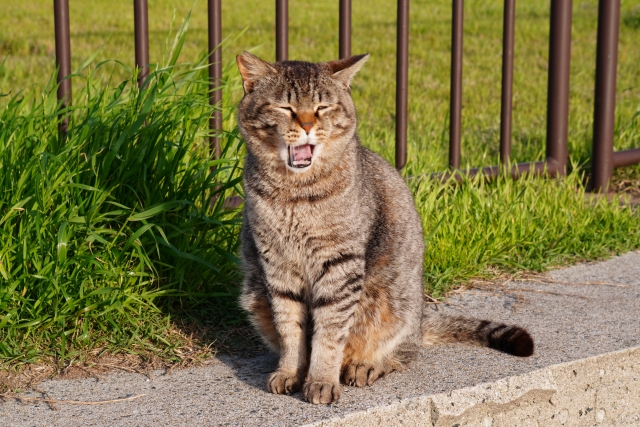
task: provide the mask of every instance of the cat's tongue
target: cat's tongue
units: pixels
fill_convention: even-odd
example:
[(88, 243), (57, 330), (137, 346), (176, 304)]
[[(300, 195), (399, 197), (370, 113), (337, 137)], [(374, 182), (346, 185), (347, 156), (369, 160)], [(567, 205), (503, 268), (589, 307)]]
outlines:
[(308, 166), (311, 162), (312, 156), (312, 150), (310, 144), (304, 144), (306, 145), (292, 146), (289, 147), (290, 159), (291, 166), (296, 167), (304, 167)]

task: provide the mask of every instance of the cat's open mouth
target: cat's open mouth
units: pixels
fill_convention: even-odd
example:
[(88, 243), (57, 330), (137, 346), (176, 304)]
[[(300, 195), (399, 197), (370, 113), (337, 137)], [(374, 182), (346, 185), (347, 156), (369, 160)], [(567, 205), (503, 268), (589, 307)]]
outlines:
[(288, 147), (288, 165), (293, 168), (305, 168), (311, 165), (314, 151), (316, 145), (307, 144), (303, 144), (305, 145), (291, 146)]

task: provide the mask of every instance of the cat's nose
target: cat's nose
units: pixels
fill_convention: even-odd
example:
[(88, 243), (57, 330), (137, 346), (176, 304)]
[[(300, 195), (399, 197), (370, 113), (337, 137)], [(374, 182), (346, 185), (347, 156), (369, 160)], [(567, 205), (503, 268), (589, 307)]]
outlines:
[(307, 134), (310, 132), (314, 124), (313, 122), (301, 122), (300, 124)]

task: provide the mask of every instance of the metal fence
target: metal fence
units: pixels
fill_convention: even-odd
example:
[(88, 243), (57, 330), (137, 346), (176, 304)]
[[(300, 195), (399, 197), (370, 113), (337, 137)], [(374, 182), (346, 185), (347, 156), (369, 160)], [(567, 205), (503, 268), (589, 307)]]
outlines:
[[(500, 128), (500, 165), (476, 168), (464, 172), (473, 175), (481, 172), (490, 177), (497, 176), (506, 166), (514, 178), (526, 173), (565, 175), (568, 159), (567, 141), (568, 127), (572, 0), (551, 0), (548, 81), (546, 146), (546, 161), (515, 164), (511, 164), (512, 101), (515, 12), (515, 0), (504, 0), (501, 113)], [(613, 168), (640, 163), (640, 148), (616, 152), (613, 149), (620, 0), (599, 0), (592, 162), (592, 186), (594, 191), (607, 191)], [(462, 67), (464, 0), (452, 0), (452, 31), (449, 157), (450, 172), (442, 173), (441, 177), (462, 176), (459, 170), (461, 154)], [(401, 169), (406, 165), (407, 153), (408, 58), (409, 34), (409, 0), (397, 0), (396, 104), (396, 168)], [(54, 0), (56, 54), (59, 87), (57, 95), (63, 109), (71, 105), (72, 99), (71, 79), (65, 78), (71, 74), (68, 0)], [(221, 0), (208, 0), (208, 37), (210, 90), (210, 104), (216, 106), (221, 103), (221, 90), (216, 90), (222, 78), (221, 50), (217, 48), (221, 42)], [(135, 55), (139, 86), (143, 86), (148, 75), (149, 56), (148, 41), (148, 0), (133, 0), (135, 27)], [(275, 0), (276, 61), (288, 60), (288, 0)], [(339, 58), (351, 56), (351, 0), (340, 0), (339, 39)], [(218, 108), (210, 119), (211, 148), (219, 157), (221, 150), (219, 138), (215, 134), (222, 126), (222, 116)], [(61, 132), (66, 132), (69, 118), (63, 115), (60, 122)]]

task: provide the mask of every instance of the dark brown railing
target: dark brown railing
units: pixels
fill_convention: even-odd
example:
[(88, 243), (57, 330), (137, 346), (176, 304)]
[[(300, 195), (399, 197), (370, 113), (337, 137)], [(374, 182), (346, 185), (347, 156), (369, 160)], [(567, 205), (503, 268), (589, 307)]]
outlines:
[(398, 0), (397, 15), (397, 31), (396, 98), (396, 160), (396, 168), (401, 169), (405, 166), (407, 157), (407, 120), (408, 98), (408, 77), (409, 33), (409, 0)]
[[(72, 92), (71, 79), (67, 78), (71, 73), (70, 46), (69, 11), (68, 0), (54, 0), (55, 41), (56, 45), (56, 66), (58, 70), (57, 79), (58, 86), (57, 93), (57, 97), (63, 110), (71, 106), (72, 98)], [(67, 113), (65, 115), (60, 117), (60, 123), (59, 127), (61, 134), (66, 134), (69, 121)]]
[(616, 0), (605, 1), (599, 0), (596, 66), (596, 79), (594, 105), (594, 122), (592, 160), (592, 181), (594, 189), (605, 192), (611, 179), (613, 168), (632, 165), (640, 163), (640, 148), (617, 152), (613, 152), (613, 142), (615, 118), (616, 72), (617, 66), (620, 1)]
[(339, 7), (339, 58), (341, 59), (351, 57), (351, 0), (340, 0)]
[[(511, 164), (512, 102), (515, 11), (515, 0), (504, 0), (503, 52), (500, 139), (500, 165), (471, 169), (464, 173), (471, 175), (482, 173), (490, 177), (498, 176), (506, 166), (514, 178), (529, 172), (537, 174), (565, 175), (568, 161), (567, 147), (572, 6), (572, 0), (551, 0), (547, 107), (546, 160), (538, 162)], [(592, 186), (594, 191), (607, 191), (613, 168), (640, 163), (640, 148), (617, 152), (613, 151), (616, 79), (620, 0), (599, 0), (592, 167)], [(464, 176), (460, 170), (461, 146), (462, 76), (464, 0), (452, 0), (452, 34), (449, 165), (452, 171), (437, 175), (444, 179)], [(409, 31), (409, 0), (397, 0), (396, 126), (396, 168), (401, 169), (406, 165), (407, 153), (408, 57)], [(221, 55), (221, 0), (208, 0), (208, 32), (210, 92), (210, 104), (216, 107), (210, 121), (211, 138), (210, 147), (217, 157), (221, 151), (219, 132), (222, 126), (220, 82), (222, 78)], [(68, 0), (54, 0), (56, 52), (56, 64), (58, 68), (58, 98), (63, 111), (72, 104), (70, 51), (69, 18)], [(148, 26), (148, 13), (147, 0), (134, 0), (136, 66), (139, 78), (138, 83), (142, 88), (149, 73)], [(288, 0), (276, 0), (276, 61), (288, 60)], [(351, 0), (340, 0), (339, 58), (351, 56)], [(60, 130), (64, 135), (68, 126), (68, 113), (60, 115)]]
[(134, 3), (134, 22), (135, 44), (135, 56), (136, 66), (138, 70), (138, 87), (144, 87), (149, 73), (149, 52), (148, 29), (148, 5), (147, 0), (136, 0)]
[(461, 149), (461, 121), (462, 99), (462, 64), (463, 42), (463, 20), (464, 0), (453, 0), (452, 14), (451, 71), (450, 75), (451, 81), (450, 88), (450, 110), (449, 155), (449, 164), (451, 168), (457, 169), (460, 167)]
[(221, 86), (222, 78), (222, 54), (221, 49), (216, 48), (222, 43), (221, 28), (221, 0), (208, 0), (208, 49), (210, 53), (209, 58), (209, 76), (210, 80), (209, 84), (210, 100), (210, 105), (218, 107), (213, 113), (209, 125), (212, 135), (210, 138), (210, 146), (216, 157), (221, 157), (221, 147), (219, 137), (212, 132), (219, 132), (222, 128), (222, 114), (221, 110), (222, 94), (221, 90), (215, 90)]
[(504, 5), (503, 34), (502, 73), (501, 114), (500, 139), (500, 160), (502, 164), (509, 164), (511, 153), (512, 115), (513, 81), (514, 47), (515, 41), (514, 37), (515, 21), (515, 0), (505, 0)]
[[(482, 172), (485, 176), (494, 177), (499, 175), (504, 167), (510, 167), (509, 172), (514, 178), (526, 173), (564, 175), (568, 159), (567, 148), (568, 108), (572, 0), (551, 0), (548, 82), (546, 161), (510, 165), (511, 141), (513, 68), (515, 13), (515, 0), (505, 0), (504, 6), (503, 49), (500, 142), (500, 165), (471, 169), (465, 172), (472, 176)], [(463, 22), (463, 0), (453, 0), (452, 33), (452, 57), (450, 117), (450, 147), (449, 164), (453, 172), (441, 174), (441, 178), (448, 179), (451, 175), (462, 177), (463, 173), (459, 173), (461, 152), (462, 68)]]

